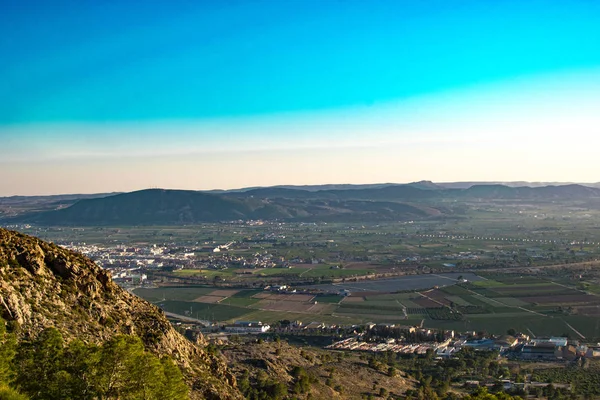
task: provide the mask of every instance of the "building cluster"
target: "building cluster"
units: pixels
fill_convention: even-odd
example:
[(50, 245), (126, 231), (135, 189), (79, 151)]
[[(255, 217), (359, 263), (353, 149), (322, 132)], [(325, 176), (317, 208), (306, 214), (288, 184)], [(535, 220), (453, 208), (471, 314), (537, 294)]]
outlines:
[(523, 334), (517, 334), (513, 336), (506, 335), (497, 337), (475, 337), (475, 333), (466, 333), (456, 337), (453, 331), (439, 332), (435, 333), (424, 328), (407, 327), (407, 332), (419, 334), (420, 341), (415, 342), (404, 337), (387, 339), (383, 338), (373, 341), (363, 332), (335, 343), (327, 347), (331, 349), (357, 351), (382, 352), (391, 352), (403, 354), (425, 354), (428, 350), (432, 351), (437, 358), (451, 358), (462, 349), (467, 347), (481, 351), (498, 351), (500, 355), (513, 359), (533, 361), (573, 361), (583, 358), (600, 358), (600, 343), (596, 345), (590, 345), (582, 344), (564, 337), (532, 338)]
[(403, 354), (414, 354), (423, 355), (430, 351), (436, 352), (439, 349), (446, 346), (451, 339), (447, 339), (445, 342), (439, 343), (434, 342), (414, 343), (405, 343), (396, 339), (390, 339), (383, 343), (366, 342), (360, 341), (356, 338), (349, 338), (325, 347), (329, 349), (357, 351), (384, 352), (391, 352)]
[(234, 255), (227, 252), (236, 242), (230, 242), (222, 245), (216, 245), (209, 243), (199, 246), (188, 247), (175, 244), (139, 246), (126, 246), (122, 245), (108, 246), (89, 245), (84, 243), (72, 244), (61, 244), (67, 249), (81, 253), (90, 258), (100, 266), (110, 271), (117, 282), (127, 284), (140, 284), (147, 281), (146, 271), (171, 271), (184, 269), (213, 270), (222, 270), (232, 267), (251, 269), (266, 268), (288, 268), (290, 264), (282, 257), (273, 255), (267, 252), (257, 253), (247, 256)]
[(224, 330), (229, 333), (246, 334), (254, 334), (265, 333), (270, 330), (270, 325), (264, 324), (260, 321), (235, 321), (235, 323), (224, 327)]

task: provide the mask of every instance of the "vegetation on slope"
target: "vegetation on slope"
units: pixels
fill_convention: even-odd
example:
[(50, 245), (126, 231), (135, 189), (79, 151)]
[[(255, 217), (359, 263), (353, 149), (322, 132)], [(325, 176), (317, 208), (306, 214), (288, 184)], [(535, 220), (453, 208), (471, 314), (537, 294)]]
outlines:
[(125, 291), (113, 282), (109, 274), (85, 257), (29, 236), (6, 230), (0, 229), (0, 316), (9, 322), (17, 341), (21, 343), (34, 340), (49, 328), (55, 328), (68, 344), (76, 340), (102, 347), (116, 338), (126, 335), (140, 341), (146, 350), (161, 358), (165, 356), (172, 357), (183, 371), (185, 380), (192, 389), (192, 396), (211, 398), (239, 398), (239, 393), (235, 387), (235, 379), (227, 369), (222, 359), (205, 351), (203, 338), (196, 346), (175, 331), (162, 312), (155, 306)]
[(0, 385), (5, 394), (0, 394), (0, 398), (25, 398), (45, 400), (74, 399), (187, 399), (189, 390), (183, 379), (181, 372), (169, 356), (160, 357), (145, 350), (140, 338), (125, 335), (117, 336), (100, 345), (86, 344), (77, 339), (67, 344), (58, 330), (54, 328), (44, 329), (36, 339), (22, 341), (17, 345), (14, 335), (8, 334), (4, 329), (4, 321), (0, 320)]

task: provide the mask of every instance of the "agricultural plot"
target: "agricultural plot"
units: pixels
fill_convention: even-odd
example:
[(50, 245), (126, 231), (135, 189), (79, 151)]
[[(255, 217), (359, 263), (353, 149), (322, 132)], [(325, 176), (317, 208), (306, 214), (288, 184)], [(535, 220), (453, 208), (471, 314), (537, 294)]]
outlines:
[(491, 288), (497, 287), (501, 287), (505, 286), (505, 284), (501, 282), (494, 280), (489, 279), (487, 280), (483, 280), (475, 282), (472, 284), (478, 287), (488, 288), (493, 287)]
[(447, 294), (441, 291), (436, 289), (437, 290), (433, 290), (425, 292), (421, 292), (421, 293), (435, 301), (442, 304), (446, 306), (450, 305), (451, 301), (446, 298)]
[[(504, 280), (496, 276), (492, 281), (460, 283), (419, 292), (404, 291), (399, 293), (390, 292), (389, 281), (349, 282), (349, 286), (360, 285), (362, 290), (352, 290), (352, 296), (342, 297), (336, 294), (323, 295), (285, 294), (252, 289), (221, 289), (202, 287), (173, 287), (153, 289), (137, 289), (135, 293), (159, 304), (163, 309), (177, 314), (216, 321), (232, 321), (238, 319), (254, 319), (272, 322), (283, 319), (345, 324), (371, 321), (407, 324), (424, 322), (426, 327), (449, 329), (484, 331), (503, 335), (509, 327), (532, 335), (556, 335), (569, 334), (573, 337), (584, 336), (588, 338), (600, 337), (600, 297), (539, 279), (523, 279), (516, 277)], [(340, 285), (332, 285), (337, 293)]]
[(264, 310), (279, 311), (283, 311), (297, 313), (317, 314), (334, 311), (335, 305), (324, 303), (309, 303), (293, 301), (280, 301), (262, 300), (252, 306), (256, 308)]
[(314, 298), (314, 300), (319, 302), (320, 303), (326, 303), (335, 304), (340, 303), (342, 300), (350, 298), (348, 297), (344, 297), (337, 295), (321, 295)]
[(499, 288), (494, 288), (494, 290), (487, 288), (482, 288), (474, 286), (469, 288), (471, 291), (482, 296), (484, 296), (490, 298), (499, 297), (503, 297), (502, 293), (496, 290)]
[(166, 300), (176, 300), (191, 301), (201, 296), (206, 295), (214, 291), (214, 288), (191, 286), (182, 286), (180, 287), (170, 287), (148, 288), (136, 288), (134, 291), (135, 294), (144, 299), (151, 302), (156, 302)]
[(459, 296), (451, 295), (446, 295), (446, 299), (450, 301), (452, 303), (459, 306), (471, 306), (472, 304), (467, 301), (463, 298)]
[(447, 286), (456, 284), (459, 276), (470, 281), (476, 281), (482, 279), (473, 273), (445, 273), (443, 274), (412, 275), (395, 278), (368, 281), (350, 282), (335, 284), (309, 285), (304, 287), (325, 291), (337, 292), (343, 288), (352, 292), (364, 292), (368, 291), (372, 292), (391, 293), (401, 291), (428, 289), (437, 286)]
[(287, 312), (262, 310), (247, 310), (250, 312), (242, 317), (245, 320), (256, 320), (270, 323), (274, 323), (285, 319), (294, 321), (299, 320), (305, 323), (318, 322), (332, 324), (355, 324), (367, 322), (369, 320), (361, 316), (347, 315), (340, 315), (316, 314), (312, 315), (308, 314), (291, 314)]
[(215, 290), (209, 294), (210, 296), (227, 297), (233, 296), (239, 292), (239, 290), (227, 290), (217, 289), (219, 290)]
[(184, 301), (163, 301), (156, 304), (165, 311), (180, 315), (187, 316), (203, 320), (220, 321), (238, 318), (247, 313), (249, 309), (245, 308), (220, 304), (212, 304)]
[(529, 306), (531, 304), (521, 299), (513, 297), (499, 297), (501, 298), (496, 298), (494, 299), (508, 306), (517, 307)]
[(422, 296), (417, 292), (412, 292), (408, 293), (384, 294), (379, 293), (375, 293), (364, 296), (367, 301), (384, 301), (388, 300), (390, 301), (394, 301), (398, 300), (402, 302), (406, 300), (410, 300), (412, 299), (419, 298)]
[(221, 303), (219, 304), (223, 304), (242, 307), (249, 307), (256, 303), (260, 301), (260, 299), (249, 298), (237, 297), (228, 297), (219, 302)]
[(241, 290), (231, 296), (233, 298), (250, 298), (254, 296), (259, 293), (261, 293), (264, 291), (262, 290)]
[(407, 313), (410, 315), (426, 315), (427, 313), (427, 309), (425, 308), (407, 308)]
[(361, 296), (347, 296), (342, 299), (340, 303), (361, 303), (365, 301), (365, 298)]
[(600, 305), (596, 305), (592, 306), (578, 306), (577, 309), (577, 313), (580, 315), (598, 317), (600, 317)]
[(408, 308), (420, 308), (421, 306), (413, 301), (408, 299), (399, 300), (396, 301)]
[(325, 267), (310, 269), (305, 272), (303, 272), (299, 275), (306, 278), (325, 277), (346, 277), (368, 275), (368, 274), (376, 272), (374, 269), (332, 269), (330, 266)]
[(403, 308), (400, 304), (393, 302), (378, 303), (376, 302), (362, 302), (364, 303), (343, 304), (339, 305), (337, 309), (340, 312), (351, 309), (354, 310), (363, 310), (367, 312), (373, 311), (379, 313), (388, 311), (393, 312), (402, 312)]
[(544, 296), (541, 295), (533, 297), (522, 297), (518, 299), (529, 303), (543, 305), (557, 305), (565, 306), (574, 305), (595, 304), (600, 303), (600, 297), (592, 295), (584, 294), (579, 293), (579, 294), (560, 295)]
[(424, 297), (420, 298), (412, 301), (420, 307), (427, 308), (434, 308), (441, 307), (441, 304), (431, 299)]
[(547, 285), (537, 285), (531, 286), (523, 285), (507, 286), (500, 288), (495, 288), (494, 291), (504, 296), (519, 297), (525, 297), (541, 295), (543, 296), (548, 294), (557, 295), (563, 295), (576, 294), (580, 293), (576, 290), (553, 284)]
[(290, 294), (268, 293), (260, 293), (254, 296), (256, 298), (268, 300), (273, 301), (279, 301), (300, 302), (308, 302), (315, 298), (315, 295), (305, 294)]
[(515, 285), (513, 284), (522, 285), (526, 285), (545, 284), (549, 281), (533, 276), (520, 276), (503, 275), (486, 273), (482, 273), (478, 275), (480, 275), (485, 278), (491, 281), (495, 281), (501, 283), (505, 285)]
[(218, 303), (226, 298), (224, 297), (207, 295), (206, 296), (202, 296), (194, 300), (195, 302), (208, 303), (212, 304), (217, 303)]
[(507, 304), (505, 303), (504, 303), (499, 300), (501, 298), (490, 298), (483, 296), (477, 296), (477, 298), (480, 302), (479, 305), (482, 305), (481, 302), (486, 304), (492, 307), (501, 307)]
[(464, 295), (470, 295), (471, 293), (469, 290), (459, 285), (455, 285), (451, 286), (447, 286), (440, 289), (443, 292), (450, 295), (459, 295), (457, 296)]
[(208, 278), (212, 278), (216, 276), (234, 276), (234, 270), (229, 270), (195, 269), (182, 269), (184, 270), (173, 271), (174, 275), (184, 277), (203, 276)]

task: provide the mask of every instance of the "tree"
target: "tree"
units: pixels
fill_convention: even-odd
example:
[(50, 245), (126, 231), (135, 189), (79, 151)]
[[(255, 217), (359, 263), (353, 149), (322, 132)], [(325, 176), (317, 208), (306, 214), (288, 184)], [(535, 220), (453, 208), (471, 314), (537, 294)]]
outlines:
[(65, 346), (62, 336), (56, 329), (50, 328), (43, 331), (38, 338), (21, 344), (14, 360), (15, 370), (18, 371), (15, 381), (20, 389), (34, 400), (51, 400), (74, 399), (91, 400), (95, 399), (144, 400), (160, 399), (175, 400), (188, 398), (188, 389), (183, 380), (181, 372), (169, 357), (160, 359), (155, 355), (145, 351), (140, 338), (130, 336), (118, 336), (106, 342), (101, 346), (87, 345), (76, 339)]
[(145, 352), (141, 341), (138, 337), (124, 336), (118, 336), (104, 344), (100, 350), (95, 378), (96, 388), (100, 397), (106, 399), (183, 399), (188, 397), (188, 390), (183, 381), (182, 374), (169, 358), (160, 359), (151, 353)]
[(397, 373), (396, 368), (392, 366), (390, 366), (387, 372), (388, 376), (393, 377), (395, 377)]
[(11, 366), (11, 364), (16, 352), (16, 343), (14, 335), (8, 334), (6, 331), (5, 321), (0, 317), (0, 385), (4, 384), (8, 385), (13, 379), (13, 372)]
[(0, 400), (29, 400), (26, 396), (19, 393), (15, 390), (7, 386), (2, 386), (4, 385), (0, 384)]
[(36, 340), (28, 342), (22, 342), (19, 346), (17, 354), (14, 359), (15, 369), (18, 373), (16, 379), (16, 383), (19, 388), (33, 399), (48, 400), (67, 398), (67, 388), (61, 383), (70, 379), (67, 372), (62, 370), (61, 365), (64, 346), (63, 337), (57, 329), (53, 328), (43, 330)]
[(19, 393), (13, 388), (7, 386), (12, 383), (15, 375), (12, 367), (12, 363), (16, 353), (16, 341), (14, 335), (7, 333), (5, 322), (0, 316), (0, 400), (27, 400), (27, 397)]

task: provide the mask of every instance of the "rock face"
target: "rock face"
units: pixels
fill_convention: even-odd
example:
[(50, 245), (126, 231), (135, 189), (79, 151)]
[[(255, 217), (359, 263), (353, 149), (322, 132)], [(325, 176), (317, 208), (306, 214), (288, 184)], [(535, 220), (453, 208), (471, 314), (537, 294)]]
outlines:
[(163, 314), (157, 307), (122, 289), (112, 281), (110, 274), (83, 256), (35, 238), (0, 228), (0, 316), (19, 327), (19, 335), (24, 338), (34, 336), (46, 327), (57, 327), (67, 340), (77, 338), (86, 342), (101, 342), (119, 334), (135, 335), (141, 338), (148, 350), (173, 357), (183, 369), (187, 380), (191, 387), (193, 398), (221, 399), (235, 399), (242, 398), (235, 386), (235, 379), (222, 359), (209, 354), (203, 348), (204, 342), (201, 337), (197, 346), (175, 331)]

